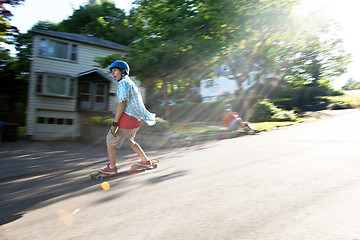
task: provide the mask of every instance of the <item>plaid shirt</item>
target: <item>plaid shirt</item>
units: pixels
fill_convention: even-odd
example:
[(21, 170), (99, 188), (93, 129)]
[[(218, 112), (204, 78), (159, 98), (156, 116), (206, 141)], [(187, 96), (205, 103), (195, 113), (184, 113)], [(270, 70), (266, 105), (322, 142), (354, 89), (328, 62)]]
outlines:
[(138, 88), (132, 80), (127, 76), (118, 82), (118, 87), (117, 94), (119, 102), (126, 101), (126, 105), (124, 111), (127, 115), (134, 117), (139, 121), (145, 121), (150, 127), (156, 123), (155, 118), (155, 114), (148, 111), (145, 106), (143, 102), (141, 94)]

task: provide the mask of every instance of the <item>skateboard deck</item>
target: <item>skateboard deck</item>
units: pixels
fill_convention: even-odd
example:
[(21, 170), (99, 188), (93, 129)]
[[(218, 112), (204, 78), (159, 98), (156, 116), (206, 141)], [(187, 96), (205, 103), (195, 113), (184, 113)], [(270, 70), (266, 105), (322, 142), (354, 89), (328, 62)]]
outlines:
[(158, 167), (157, 162), (158, 164), (159, 160), (150, 160), (150, 161), (152, 165), (150, 166), (142, 166), (136, 163), (132, 165), (131, 165), (130, 169), (125, 170), (121, 170), (114, 174), (105, 174), (100, 171), (100, 170), (92, 172), (89, 175), (92, 179), (101, 180), (121, 175), (128, 175), (136, 173), (145, 171), (146, 170), (156, 169)]

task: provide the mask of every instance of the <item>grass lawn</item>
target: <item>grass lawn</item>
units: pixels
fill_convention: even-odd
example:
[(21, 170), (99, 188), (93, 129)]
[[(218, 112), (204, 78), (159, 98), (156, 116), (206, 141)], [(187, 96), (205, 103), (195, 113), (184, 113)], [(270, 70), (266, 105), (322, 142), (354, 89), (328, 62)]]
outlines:
[(360, 105), (360, 94), (358, 95), (346, 95), (330, 97), (325, 97), (331, 101), (331, 102), (336, 103), (343, 102), (341, 103), (347, 104), (352, 107), (359, 107)]
[(255, 128), (259, 130), (264, 130), (266, 131), (271, 130), (275, 128), (280, 127), (290, 126), (299, 123), (297, 122), (261, 122), (257, 123), (252, 123)]

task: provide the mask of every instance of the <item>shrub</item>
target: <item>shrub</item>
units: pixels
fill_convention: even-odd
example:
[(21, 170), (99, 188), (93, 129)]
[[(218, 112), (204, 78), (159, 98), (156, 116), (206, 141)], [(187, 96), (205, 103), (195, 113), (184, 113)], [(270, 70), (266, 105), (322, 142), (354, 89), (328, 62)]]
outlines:
[(271, 118), (272, 121), (279, 121), (277, 122), (286, 121), (296, 121), (297, 117), (297, 116), (293, 110), (291, 111), (287, 111), (283, 110), (274, 114)]
[(255, 122), (262, 122), (271, 121), (273, 115), (280, 111), (274, 104), (267, 99), (264, 99), (259, 102), (255, 108), (255, 109), (251, 117), (250, 116), (250, 121)]
[(292, 110), (293, 111), (288, 111), (281, 109), (277, 107), (271, 102), (267, 99), (262, 99), (257, 105), (250, 119), (250, 121), (255, 122), (260, 122), (281, 121), (296, 121), (297, 117), (296, 113)]
[(341, 100), (335, 102), (331, 104), (330, 105), (330, 109), (336, 110), (343, 109), (347, 109), (351, 108), (350, 104), (347, 103)]
[(89, 123), (91, 123), (99, 125), (105, 125), (104, 122), (104, 121), (106, 118), (107, 117), (93, 116), (95, 117), (91, 117), (89, 121), (91, 122)]
[(104, 119), (102, 123), (103, 123), (103, 125), (111, 126), (112, 122), (113, 122), (113, 118), (109, 117), (109, 118)]

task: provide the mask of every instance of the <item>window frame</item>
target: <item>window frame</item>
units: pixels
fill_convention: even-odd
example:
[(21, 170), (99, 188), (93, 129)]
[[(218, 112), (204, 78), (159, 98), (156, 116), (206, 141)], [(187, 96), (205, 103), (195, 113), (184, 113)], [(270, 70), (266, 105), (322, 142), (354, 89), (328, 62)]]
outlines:
[[(54, 39), (44, 37), (40, 37), (39, 42), (37, 49), (37, 56), (47, 58), (62, 60), (73, 62), (77, 62), (78, 59), (79, 45), (75, 43)], [(50, 45), (55, 44), (57, 43), (66, 45), (66, 58), (55, 56), (50, 55)]]
[[(98, 82), (86, 80), (80, 80), (78, 84), (79, 86), (78, 92), (79, 98), (79, 104), (78, 102), (79, 110), (81, 111), (98, 110), (102, 111), (107, 110), (107, 107), (109, 99), (108, 94), (108, 90), (110, 86), (110, 84), (105, 82)], [(82, 84), (86, 84), (88, 85), (87, 92), (82, 92)], [(100, 93), (96, 90), (98, 86), (102, 86), (102, 93), (104, 94), (98, 94)], [(97, 101), (98, 98), (101, 98), (103, 100), (101, 102)], [(85, 101), (83, 97), (87, 98), (86, 99)]]
[[(71, 98), (75, 98), (76, 96), (77, 89), (76, 88), (76, 78), (71, 76), (64, 75), (51, 73), (40, 72), (36, 72), (35, 75), (36, 83), (35, 92), (37, 95), (48, 96), (58, 97)], [(64, 94), (55, 93), (49, 92), (47, 92), (48, 88), (48, 85), (50, 81), (50, 77), (54, 77), (65, 80), (65, 90)]]

